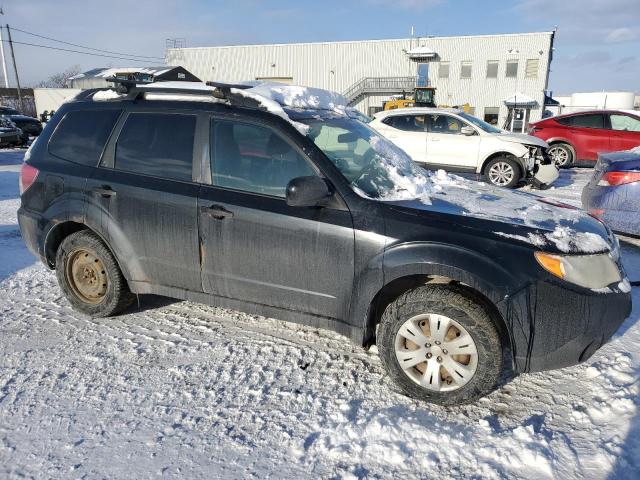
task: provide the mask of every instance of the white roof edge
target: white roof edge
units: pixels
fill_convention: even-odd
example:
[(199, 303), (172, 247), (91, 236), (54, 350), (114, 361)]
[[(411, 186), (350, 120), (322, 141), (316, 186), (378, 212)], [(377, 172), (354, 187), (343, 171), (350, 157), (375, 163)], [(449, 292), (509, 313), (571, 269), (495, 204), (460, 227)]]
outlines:
[(543, 35), (552, 35), (556, 32), (550, 31), (544, 31), (540, 32), (511, 33), (501, 34), (462, 35), (444, 36), (433, 36), (406, 38), (372, 39), (364, 40), (349, 40), (329, 41), (307, 42), (278, 43), (266, 44), (245, 44), (202, 46), (198, 47), (170, 48), (167, 50), (191, 50), (232, 48), (253, 47), (274, 47), (312, 45), (347, 44), (352, 43), (365, 43), (386, 42), (395, 41), (399, 42), (440, 40), (445, 39), (470, 38), (508, 37)]

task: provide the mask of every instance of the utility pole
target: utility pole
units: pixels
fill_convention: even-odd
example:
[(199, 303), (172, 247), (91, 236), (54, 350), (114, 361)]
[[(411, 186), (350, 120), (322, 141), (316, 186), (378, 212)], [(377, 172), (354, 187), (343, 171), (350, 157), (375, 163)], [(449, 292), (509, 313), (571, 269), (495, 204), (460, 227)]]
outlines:
[[(9, 81), (5, 56), (4, 49), (3, 28), (0, 24), (0, 55), (2, 63), (5, 87), (9, 89)], [(4, 15), (3, 7), (0, 7), (0, 15)]]
[(14, 67), (15, 77), (16, 75), (16, 81), (18, 93), (18, 97), (21, 111), (24, 111), (24, 107), (21, 90), (19, 79), (18, 71), (16, 63), (15, 56), (11, 34), (9, 24), (6, 25), (8, 35), (8, 39), (10, 47), (11, 54)]

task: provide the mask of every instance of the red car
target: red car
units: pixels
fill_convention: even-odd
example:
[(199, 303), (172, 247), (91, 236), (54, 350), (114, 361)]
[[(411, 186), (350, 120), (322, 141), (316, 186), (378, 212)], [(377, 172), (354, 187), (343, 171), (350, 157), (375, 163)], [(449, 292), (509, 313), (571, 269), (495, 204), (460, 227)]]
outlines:
[(594, 111), (584, 111), (552, 117), (531, 124), (529, 133), (547, 142), (550, 146), (547, 152), (559, 167), (569, 167), (573, 165), (594, 166), (599, 153), (628, 150), (640, 145), (640, 112), (636, 112), (612, 110), (596, 110)]

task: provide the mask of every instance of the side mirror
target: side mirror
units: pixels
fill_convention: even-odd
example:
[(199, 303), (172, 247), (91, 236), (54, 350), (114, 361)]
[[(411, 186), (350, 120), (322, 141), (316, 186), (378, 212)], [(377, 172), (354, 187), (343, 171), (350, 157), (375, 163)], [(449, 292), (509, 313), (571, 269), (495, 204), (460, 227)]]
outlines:
[(288, 184), (286, 188), (286, 201), (288, 206), (305, 207), (323, 206), (326, 201), (331, 197), (331, 192), (326, 181), (318, 176), (305, 176), (292, 179)]
[(470, 136), (475, 135), (476, 133), (475, 129), (472, 127), (467, 125), (461, 127), (461, 132), (463, 135)]

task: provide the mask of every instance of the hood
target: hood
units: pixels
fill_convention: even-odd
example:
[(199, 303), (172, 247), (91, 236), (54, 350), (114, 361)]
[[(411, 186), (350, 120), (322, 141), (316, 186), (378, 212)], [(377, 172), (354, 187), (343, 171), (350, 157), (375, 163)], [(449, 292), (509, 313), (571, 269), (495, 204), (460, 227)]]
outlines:
[(401, 207), (404, 212), (419, 215), (423, 212), (437, 212), (454, 216), (450, 220), (472, 227), (476, 227), (501, 238), (528, 244), (547, 251), (566, 253), (597, 253), (610, 251), (612, 247), (608, 230), (602, 223), (578, 208), (524, 192), (517, 192), (487, 185), (483, 183), (467, 181), (451, 175), (436, 175), (434, 179), (434, 191), (430, 197), (431, 205), (419, 199), (388, 202), (395, 207)]
[(528, 145), (535, 145), (540, 147), (547, 148), (548, 144), (544, 141), (534, 136), (524, 134), (510, 133), (502, 133), (495, 136), (500, 139), (504, 141), (521, 144)]

